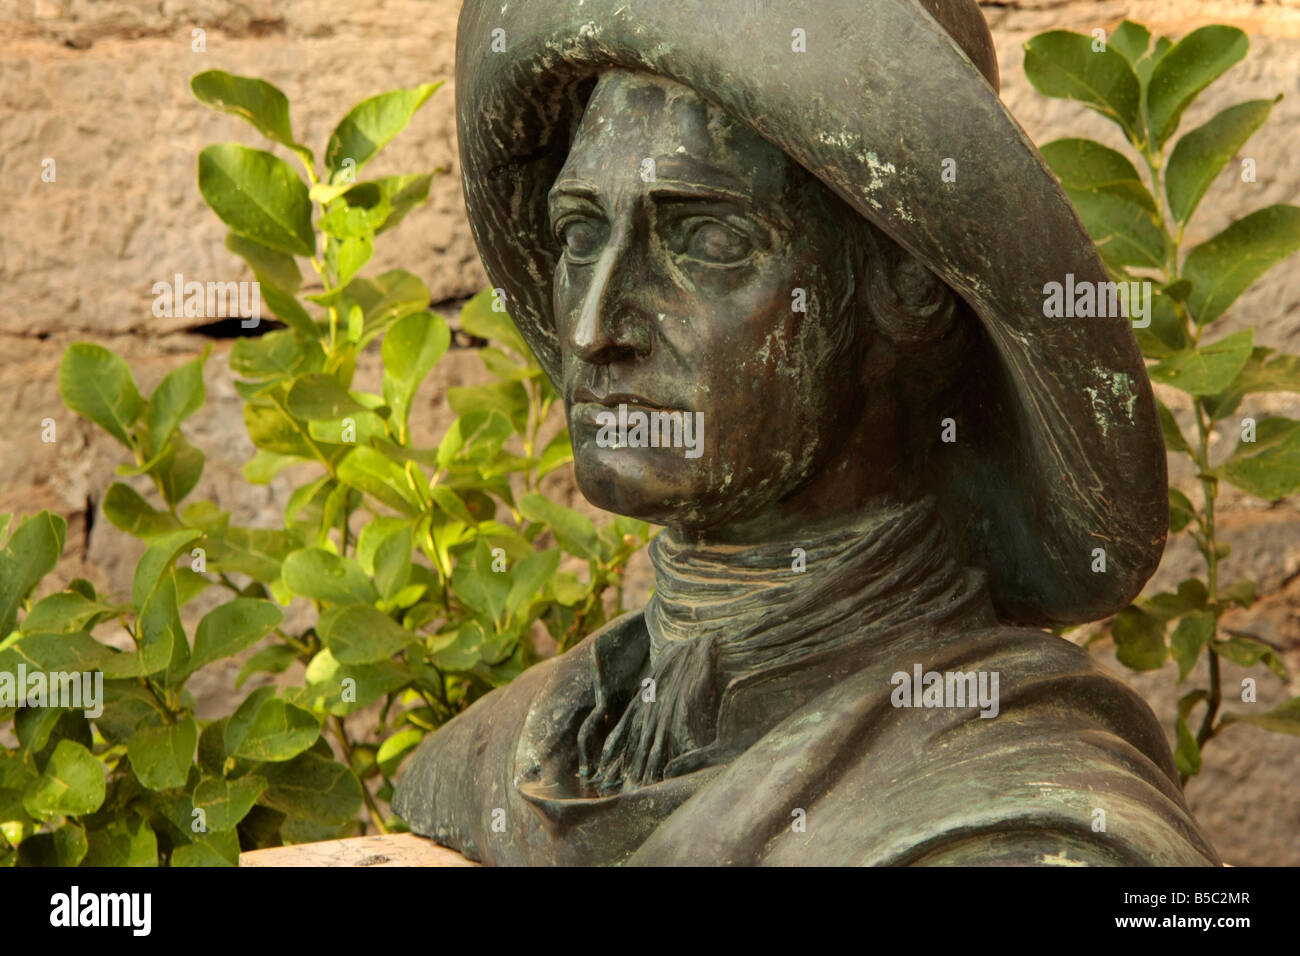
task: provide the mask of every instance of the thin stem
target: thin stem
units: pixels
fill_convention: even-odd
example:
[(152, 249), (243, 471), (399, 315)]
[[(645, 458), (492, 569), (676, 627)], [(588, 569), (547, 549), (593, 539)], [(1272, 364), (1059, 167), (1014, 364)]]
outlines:
[(1217, 638), (1220, 611), (1217, 607), (1218, 555), (1215, 522), (1215, 503), (1218, 485), (1217, 480), (1207, 475), (1209, 468), (1209, 437), (1212, 427), (1199, 399), (1194, 399), (1199, 439), (1197, 463), (1202, 475), (1202, 486), (1205, 499), (1205, 519), (1203, 523), (1205, 534), (1205, 546), (1204, 555), (1207, 567), (1207, 600), (1213, 610), (1213, 625), (1208, 646), (1210, 686), (1206, 712), (1196, 738), (1199, 749), (1215, 735), (1217, 729), (1214, 725), (1221, 702), (1221, 678), (1219, 658), (1211, 643)]
[[(365, 781), (360, 781), (363, 797), (371, 820), (382, 834), (388, 834), (389, 830), (383, 821), (382, 815)], [(337, 716), (332, 716), (332, 723), (348, 764), (351, 768), (353, 762), (353, 750), (342, 719)]]
[(331, 477), (337, 478), (334, 466), (320, 449), (308, 431), (302, 427), (289, 411), (274, 395), (269, 395), (270, 399), (313, 451), (317, 457), (324, 465)]
[(1210, 739), (1214, 736), (1218, 728), (1214, 726), (1214, 721), (1218, 714), (1221, 702), (1221, 689), (1219, 656), (1211, 649), (1209, 653), (1210, 680), (1211, 686), (1206, 712), (1197, 736), (1198, 748), (1203, 746)]
[(313, 656), (315, 652), (308, 644), (289, 635), (277, 626), (274, 631), (277, 636), (302, 654), (309, 658)]

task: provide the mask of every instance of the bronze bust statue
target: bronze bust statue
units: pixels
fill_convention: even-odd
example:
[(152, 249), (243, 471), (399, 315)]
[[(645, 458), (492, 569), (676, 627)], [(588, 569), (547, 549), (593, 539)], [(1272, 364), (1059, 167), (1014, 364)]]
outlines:
[[(580, 489), (595, 505), (666, 526), (650, 547), (657, 585), (649, 603), (479, 701), (423, 743), (400, 782), (394, 805), (414, 831), (490, 864), (1217, 864), (1218, 858), (1187, 811), (1164, 734), (1145, 703), (1074, 645), (1040, 628), (1113, 614), (1136, 594), (1159, 561), (1167, 523), (1164, 446), (1142, 361), (1125, 317), (1046, 319), (1042, 290), (1051, 281), (1105, 282), (1103, 265), (1056, 181), (999, 100), (992, 42), (974, 0), (821, 0), (813, 16), (804, 3), (719, 0), (710, 4), (467, 0), (460, 19), (457, 114), (468, 212), (490, 278), (566, 403)], [(663, 441), (626, 437), (629, 418)]]

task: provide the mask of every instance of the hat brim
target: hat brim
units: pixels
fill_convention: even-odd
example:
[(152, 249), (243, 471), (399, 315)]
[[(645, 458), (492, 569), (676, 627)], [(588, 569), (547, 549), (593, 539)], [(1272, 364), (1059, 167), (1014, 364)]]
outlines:
[[(1108, 282), (1105, 267), (1058, 182), (984, 76), (918, 0), (821, 0), (813, 17), (800, 3), (771, 0), (758, 16), (750, 0), (641, 4), (617, 0), (466, 0), (460, 17), (457, 58), (457, 117), (466, 206), (475, 239), (493, 285), (504, 289), (510, 312), (553, 381), (561, 365), (550, 302), (559, 249), (550, 236), (546, 194), (563, 164), (593, 78), (612, 67), (648, 72), (682, 83), (744, 122), (809, 170), (868, 220), (927, 265), (969, 304), (987, 336), (997, 365), (974, 374), (957, 440), (935, 456), (940, 506), (968, 562), (986, 570), (996, 610), (1003, 620), (1036, 625), (1076, 624), (1110, 615), (1133, 599), (1159, 563), (1168, 523), (1166, 463), (1159, 421), (1141, 355), (1126, 317), (1045, 318), (1043, 304), (1047, 282)], [(792, 52), (792, 29), (806, 30), (807, 53)], [(955, 161), (955, 182), (940, 181), (945, 161)]]

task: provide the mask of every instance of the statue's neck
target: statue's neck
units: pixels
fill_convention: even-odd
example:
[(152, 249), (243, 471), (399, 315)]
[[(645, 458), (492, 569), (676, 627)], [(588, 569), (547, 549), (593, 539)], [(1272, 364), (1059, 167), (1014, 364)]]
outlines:
[(888, 502), (863, 512), (850, 522), (827, 523), (800, 533), (785, 533), (757, 543), (732, 544), (668, 529), (654, 540), (650, 553), (656, 576), (656, 589), (645, 616), (652, 640), (652, 661), (671, 642), (713, 636), (724, 671), (730, 675), (866, 637), (899, 624), (954, 621), (959, 618), (992, 619), (982, 575), (963, 567), (952, 552), (932, 497), (908, 504)]
[[(745, 544), (706, 542), (667, 529), (651, 543), (657, 585), (644, 614), (650, 641), (648, 680), (657, 697), (634, 693), (609, 734), (594, 734), (583, 746), (581, 778), (600, 792), (637, 787), (675, 774), (717, 740), (720, 704), (731, 682), (778, 668), (795, 676), (789, 693), (800, 693), (800, 671), (811, 677), (805, 688), (824, 683), (824, 664), (887, 650), (892, 642), (916, 631), (992, 625), (995, 621), (981, 572), (962, 567), (950, 550), (932, 498), (909, 504), (890, 504), (847, 524)], [(595, 726), (614, 715), (596, 710), (583, 727)]]

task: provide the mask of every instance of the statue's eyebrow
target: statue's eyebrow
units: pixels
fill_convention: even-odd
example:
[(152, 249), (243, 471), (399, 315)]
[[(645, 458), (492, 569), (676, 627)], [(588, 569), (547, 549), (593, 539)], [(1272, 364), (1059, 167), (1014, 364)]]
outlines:
[(591, 184), (581, 180), (571, 179), (562, 179), (553, 185), (548, 195), (548, 203), (560, 198), (574, 198), (586, 200), (598, 206), (602, 206), (599, 190)]
[(746, 210), (778, 227), (789, 228), (791, 224), (783, 209), (756, 201), (752, 193), (744, 188), (742, 184), (731, 185), (731, 176), (724, 179), (712, 181), (694, 178), (690, 181), (660, 179), (648, 195), (656, 202), (730, 202), (740, 205)]

